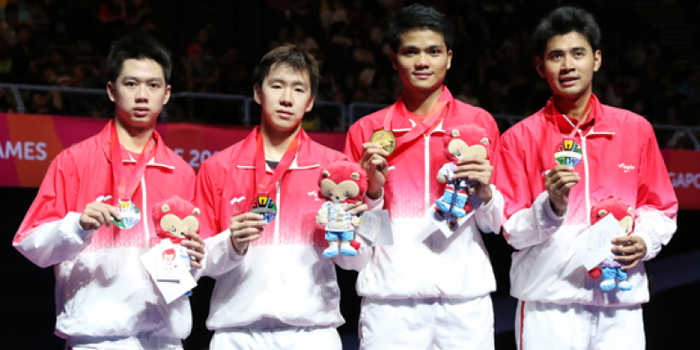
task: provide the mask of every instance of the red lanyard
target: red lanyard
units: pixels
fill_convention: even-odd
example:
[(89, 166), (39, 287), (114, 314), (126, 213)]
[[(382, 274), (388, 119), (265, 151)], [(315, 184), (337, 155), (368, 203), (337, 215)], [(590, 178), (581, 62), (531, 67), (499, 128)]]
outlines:
[(111, 160), (113, 180), (113, 194), (114, 200), (118, 202), (123, 201), (130, 201), (138, 186), (144, 174), (146, 168), (147, 162), (151, 159), (154, 148), (147, 151), (151, 143), (150, 139), (145, 145), (134, 167), (124, 167), (122, 158), (121, 145), (118, 139), (115, 122), (110, 121), (111, 125), (110, 149), (111, 153)]
[(281, 177), (289, 168), (299, 149), (299, 141), (301, 129), (297, 134), (287, 148), (282, 158), (279, 163), (275, 168), (272, 176), (268, 176), (266, 172), (266, 168), (265, 153), (261, 129), (258, 126), (257, 143), (255, 158), (256, 176), (255, 180), (258, 193), (264, 193), (269, 194), (272, 199), (272, 192), (277, 182)]
[[(592, 98), (589, 98), (584, 114), (581, 118), (579, 118), (573, 128), (573, 129), (570, 134), (567, 135), (562, 133), (564, 140), (573, 140), (575, 135), (578, 130), (581, 123), (586, 121), (592, 109)], [(552, 105), (554, 109), (565, 118), (569, 119), (558, 111), (554, 105), (553, 103)]]
[[(433, 106), (428, 113), (429, 117), (422, 122), (417, 124), (407, 133), (397, 139), (396, 144), (397, 149), (403, 145), (412, 141), (425, 132), (431, 130), (439, 124), (446, 116), (448, 108), (448, 101), (438, 100)], [(403, 95), (396, 103), (390, 106), (384, 119), (383, 126), (384, 130), (391, 131), (391, 121), (393, 118), (393, 114), (396, 107), (399, 103), (403, 103)]]

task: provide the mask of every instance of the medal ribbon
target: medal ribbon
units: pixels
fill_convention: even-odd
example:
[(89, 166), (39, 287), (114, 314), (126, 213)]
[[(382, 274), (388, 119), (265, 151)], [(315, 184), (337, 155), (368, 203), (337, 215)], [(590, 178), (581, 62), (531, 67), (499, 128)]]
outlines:
[(268, 193), (272, 199), (273, 190), (277, 182), (288, 169), (293, 161), (299, 149), (300, 143), (300, 137), (301, 129), (297, 134), (287, 148), (282, 158), (271, 176), (267, 176), (264, 145), (261, 131), (258, 127), (257, 134), (257, 144), (255, 158), (255, 180), (257, 184), (257, 189), (258, 193)]
[(118, 205), (121, 200), (130, 201), (138, 186), (145, 171), (147, 163), (151, 158), (155, 147), (148, 149), (151, 144), (151, 139), (145, 145), (134, 167), (127, 167), (131, 170), (127, 170), (123, 163), (121, 148), (116, 129), (115, 123), (110, 120), (111, 126), (110, 148), (113, 180), (113, 197)]
[[(573, 130), (567, 135), (563, 133), (562, 134), (564, 140), (574, 140), (574, 137), (581, 123), (586, 121), (592, 109), (592, 98), (589, 98), (584, 114), (581, 118), (579, 118), (574, 126)], [(552, 104), (552, 108), (554, 108), (562, 117), (567, 118), (561, 113), (557, 110), (553, 103)]]
[[(407, 133), (396, 139), (396, 147), (397, 149), (403, 145), (415, 139), (419, 136), (435, 127), (443, 120), (447, 113), (447, 109), (448, 101), (442, 100), (438, 100), (429, 111), (426, 118), (423, 122), (417, 124)], [(384, 130), (391, 131), (391, 122), (395, 108), (399, 103), (403, 103), (403, 95), (396, 103), (391, 105), (384, 119), (383, 124)]]

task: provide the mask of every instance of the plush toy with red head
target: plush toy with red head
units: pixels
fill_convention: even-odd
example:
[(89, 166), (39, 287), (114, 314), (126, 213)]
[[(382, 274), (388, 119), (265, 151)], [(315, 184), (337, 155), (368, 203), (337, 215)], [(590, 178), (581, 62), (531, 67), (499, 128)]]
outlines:
[[(634, 228), (633, 210), (622, 201), (613, 197), (609, 197), (592, 207), (591, 212), (591, 224), (594, 225), (608, 215), (612, 215), (617, 220), (625, 235), (629, 235), (633, 232)], [(617, 285), (618, 289), (624, 291), (628, 291), (632, 289), (632, 285), (627, 280), (627, 272), (619, 268), (623, 265), (619, 262), (614, 260), (614, 255), (612, 254), (601, 263), (603, 269), (597, 268), (592, 269), (589, 274), (592, 278), (596, 279), (603, 275), (603, 280), (600, 285), (600, 288), (605, 291), (610, 291)]]
[(152, 211), (153, 221), (155, 225), (157, 236), (163, 239), (169, 238), (174, 243), (180, 243), (185, 237), (184, 232), (188, 231), (197, 233), (199, 229), (199, 224), (198, 217), (201, 211), (190, 203), (177, 196), (174, 196), (155, 205)]
[(318, 225), (325, 225), (326, 233), (325, 237), (330, 246), (323, 253), (324, 257), (331, 258), (341, 254), (348, 256), (356, 256), (359, 245), (354, 239), (354, 231), (360, 222), (359, 216), (352, 214), (350, 210), (346, 210), (346, 204), (352, 204), (362, 200), (368, 188), (368, 180), (366, 172), (358, 163), (346, 161), (337, 161), (323, 169), (318, 181), (321, 196), (326, 200), (318, 212), (316, 219)]
[(446, 184), (445, 190), (443, 196), (436, 201), (434, 209), (443, 213), (449, 213), (458, 218), (462, 218), (473, 209), (472, 205), (468, 203), (469, 194), (474, 192), (473, 186), (477, 183), (471, 183), (463, 179), (453, 179), (455, 171), (459, 162), (472, 158), (484, 159), (488, 162), (492, 153), (491, 144), (485, 129), (479, 126), (470, 124), (458, 126), (447, 133), (443, 138), (444, 148), (443, 153), (449, 162), (444, 164), (438, 172), (437, 178), (440, 183)]

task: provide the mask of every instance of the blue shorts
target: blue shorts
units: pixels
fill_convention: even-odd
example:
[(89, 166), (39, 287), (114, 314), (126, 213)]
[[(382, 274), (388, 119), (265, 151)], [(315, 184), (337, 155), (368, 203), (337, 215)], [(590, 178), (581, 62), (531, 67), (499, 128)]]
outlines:
[(349, 241), (353, 239), (354, 237), (354, 230), (350, 230), (352, 231), (326, 231), (325, 238), (328, 241), (337, 241), (339, 236), (341, 241)]

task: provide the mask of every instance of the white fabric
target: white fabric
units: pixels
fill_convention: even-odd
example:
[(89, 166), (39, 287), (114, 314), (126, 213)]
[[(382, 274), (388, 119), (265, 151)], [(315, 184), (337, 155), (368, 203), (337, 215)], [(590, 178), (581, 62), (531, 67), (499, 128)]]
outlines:
[(364, 298), (360, 316), (361, 350), (427, 350), (432, 349), (453, 350), (494, 350), (493, 308), (490, 295), (468, 300), (435, 298), (417, 300), (413, 299), (381, 300)]
[(183, 347), (179, 339), (155, 337), (145, 334), (138, 337), (116, 338), (107, 338), (93, 339), (85, 337), (74, 337), (69, 339), (65, 347), (70, 350), (182, 350)]
[(417, 218), (392, 218), (394, 244), (390, 246), (373, 247), (374, 251), (368, 264), (359, 274), (357, 282), (358, 295), (375, 299), (428, 298), (435, 297), (468, 299), (486, 295), (495, 290), (496, 286), (490, 261), (479, 230), (486, 232), (499, 232), (503, 219), (504, 200), (499, 191), (491, 184), (493, 196), (490, 202), (484, 205), (448, 239), (435, 227), (428, 215)]
[(516, 316), (515, 336), (518, 349), (523, 350), (553, 349), (562, 350), (643, 350), (645, 346), (645, 338), (641, 305), (613, 307), (606, 307), (576, 304), (563, 305), (561, 304), (519, 301)]
[(294, 327), (266, 330), (247, 328), (227, 329), (215, 333), (210, 344), (210, 350), (327, 350), (342, 350), (342, 344), (339, 335), (335, 328), (327, 327), (320, 328), (312, 327)]
[(40, 266), (54, 265), (56, 280), (56, 291), (57, 317), (55, 334), (63, 338), (84, 337), (115, 337), (133, 335), (135, 331), (177, 340), (186, 338), (190, 332), (192, 322), (188, 297), (181, 297), (167, 306), (139, 259), (148, 249), (135, 247), (106, 249), (92, 252), (82, 251), (89, 244), (93, 231), (82, 230), (78, 224), (80, 213), (70, 212), (60, 221), (46, 223), (36, 228), (34, 232), (15, 246), (26, 258)]
[(344, 269), (355, 269), (364, 264), (362, 257), (369, 248), (365, 245), (361, 246), (356, 257), (339, 256), (332, 259), (323, 258), (322, 253), (324, 248), (311, 246), (295, 245), (250, 246), (247, 253), (241, 257), (234, 252), (226, 232), (207, 239), (207, 258), (201, 272), (197, 277), (208, 275), (218, 279), (213, 292), (207, 326), (210, 330), (217, 330), (247, 326), (259, 320), (263, 317), (275, 319), (290, 326), (306, 326), (337, 327), (343, 324), (344, 320), (339, 309), (340, 292), (337, 282), (334, 262)]

